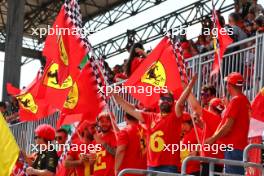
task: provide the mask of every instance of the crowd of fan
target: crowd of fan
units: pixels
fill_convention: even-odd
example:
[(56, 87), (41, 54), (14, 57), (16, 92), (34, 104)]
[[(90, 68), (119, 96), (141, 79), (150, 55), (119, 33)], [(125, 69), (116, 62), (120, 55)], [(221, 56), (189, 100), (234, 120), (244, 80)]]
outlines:
[(5, 119), (9, 124), (14, 124), (19, 122), (19, 117), (18, 115), (19, 107), (17, 99), (14, 97), (10, 96), (10, 101), (1, 101), (0, 104), (0, 111)]
[[(123, 116), (126, 123), (125, 128), (119, 129), (114, 119), (114, 115), (109, 112), (102, 112), (97, 118), (96, 123), (92, 123), (85, 120), (78, 126), (73, 134), (69, 135), (67, 131), (62, 128), (55, 132), (54, 128), (46, 124), (42, 124), (35, 129), (35, 142), (39, 147), (39, 152), (29, 155), (23, 152), (24, 161), (18, 160), (15, 168), (16, 172), (23, 167), (23, 162), (28, 163), (25, 172), (30, 175), (48, 175), (52, 176), (56, 175), (97, 176), (116, 176), (122, 170), (128, 168), (143, 169), (173, 173), (180, 173), (182, 161), (189, 156), (203, 156), (221, 159), (229, 159), (242, 161), (243, 150), (248, 143), (249, 119), (250, 103), (242, 91), (244, 81), (242, 75), (238, 73), (232, 73), (226, 78), (228, 94), (232, 95), (229, 103), (216, 97), (216, 89), (212, 86), (206, 86), (202, 88), (200, 101), (197, 100), (191, 92), (194, 85), (197, 80), (197, 76), (194, 76), (188, 85), (184, 85), (185, 89), (177, 101), (173, 97), (170, 91), (162, 94), (161, 95), (155, 111), (137, 106), (129, 103), (117, 94), (113, 93), (115, 100), (123, 109), (127, 113)], [(187, 166), (187, 173), (191, 175), (200, 176), (205, 176), (209, 175), (209, 163), (192, 161)], [(243, 167), (231, 166), (225, 165), (225, 170), (223, 164), (215, 164), (214, 171), (220, 173), (224, 172), (228, 173), (244, 175), (245, 171)], [(51, 149), (50, 145), (55, 139), (57, 144), (70, 144), (71, 148), (60, 147)], [(187, 100), (194, 113), (192, 115), (184, 111), (184, 106)], [(195, 145), (202, 145), (199, 147), (170, 148), (175, 145), (180, 146), (183, 144), (186, 146)], [(205, 145), (210, 146), (215, 145), (213, 148), (206, 149)], [(66, 141), (69, 136), (71, 138), (70, 143)], [(226, 147), (218, 147), (224, 144)], [(125, 176), (131, 176), (134, 174), (128, 174)], [(101, 147), (96, 149), (97, 144)]]
[[(258, 4), (257, 0), (251, 0), (253, 1), (245, 0), (240, 0), (242, 1), (235, 0), (235, 10), (228, 17), (228, 22), (226, 22), (224, 18), (218, 10), (217, 12), (218, 18), (222, 27), (226, 28), (227, 32), (232, 27), (233, 34), (229, 36), (232, 38), (234, 42), (237, 42), (264, 32), (264, 10), (262, 5)], [(208, 17), (202, 21), (201, 35), (198, 36), (197, 40), (192, 39), (188, 40), (186, 35), (180, 36), (180, 40), (184, 59), (187, 59), (199, 54), (205, 53), (214, 49), (213, 33), (211, 31), (210, 35), (203, 35), (207, 34), (206, 30), (212, 31), (212, 28), (214, 28), (214, 24), (211, 18)], [(125, 59), (123, 64), (114, 66), (113, 70), (105, 63), (107, 70), (110, 83), (118, 82), (128, 78), (131, 69), (132, 72), (147, 55), (144, 51), (143, 46), (139, 43), (137, 43), (133, 46), (127, 48), (130, 53), (129, 59)], [(234, 51), (238, 48), (234, 48), (226, 52)], [(240, 46), (238, 49), (242, 49)]]
[[(88, 148), (85, 152), (71, 148), (67, 151), (63, 149), (56, 151), (48, 151), (48, 144), (54, 140), (59, 144), (65, 144), (69, 136), (66, 130), (60, 129), (56, 131), (49, 125), (40, 125), (35, 131), (35, 143), (44, 146), (46, 150), (30, 156), (23, 152), (24, 158), (28, 165), (25, 172), (30, 175), (53, 175), (61, 171), (61, 167), (66, 167), (65, 175), (92, 176), (113, 176), (118, 174), (122, 169), (131, 168), (144, 169), (174, 173), (179, 173), (182, 160), (188, 156), (204, 156), (224, 159), (242, 160), (242, 153), (247, 143), (247, 137), (249, 129), (249, 116), (250, 104), (242, 90), (245, 81), (240, 73), (231, 73), (226, 79), (228, 92), (231, 96), (231, 101), (227, 103), (216, 97), (216, 89), (212, 86), (203, 86), (201, 93), (201, 98), (198, 102), (191, 92), (197, 78), (193, 78), (188, 85), (184, 85), (185, 89), (180, 98), (176, 102), (170, 92), (162, 94), (156, 109), (143, 108), (139, 105), (135, 106), (128, 103), (117, 94), (113, 94), (117, 102), (126, 113), (124, 117), (126, 124), (125, 129), (119, 129), (115, 123), (110, 113), (101, 113), (98, 117), (96, 123), (82, 122), (71, 137), (71, 144), (75, 144), (79, 147), (83, 144)], [(234, 33), (231, 37), (236, 42), (264, 31), (264, 24), (263, 7), (254, 0), (250, 2), (246, 0), (242, 0), (235, 3), (235, 11), (229, 15), (229, 21), (227, 25), (223, 17), (218, 13), (221, 25), (228, 28), (233, 28)], [(122, 65), (117, 65), (112, 69), (105, 63), (109, 83), (119, 82), (128, 78), (147, 56), (142, 44), (136, 43), (128, 49), (130, 56)], [(197, 41), (187, 40), (185, 35), (181, 39), (181, 45), (185, 59), (213, 49), (212, 35), (200, 35)], [(189, 151), (176, 150), (174, 155), (169, 151), (164, 150), (164, 144), (181, 144), (189, 144), (232, 144), (233, 150), (229, 151), (206, 152), (193, 150)], [(12, 98), (10, 105), (0, 102), (0, 109), (8, 122), (13, 123), (17, 122), (18, 103)], [(199, 176), (209, 175), (209, 167), (208, 163), (191, 162), (187, 167), (187, 173)], [(241, 174), (245, 172), (243, 167), (225, 166), (225, 173)], [(202, 31), (206, 28), (213, 28), (213, 23), (209, 17), (202, 22)], [(101, 144), (101, 150), (96, 152), (88, 149), (90, 144)], [(190, 114), (182, 111), (187, 100), (194, 113)], [(223, 165), (218, 164), (213, 168), (217, 172), (223, 172)], [(12, 110), (7, 110), (8, 105)], [(17, 167), (21, 166), (17, 161)]]

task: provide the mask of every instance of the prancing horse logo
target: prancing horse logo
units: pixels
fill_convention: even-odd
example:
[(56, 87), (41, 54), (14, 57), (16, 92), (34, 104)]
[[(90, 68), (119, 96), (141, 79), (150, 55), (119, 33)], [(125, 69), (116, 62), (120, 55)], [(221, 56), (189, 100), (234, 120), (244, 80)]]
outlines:
[(164, 68), (161, 62), (159, 61), (158, 61), (154, 63), (149, 69), (141, 78), (141, 82), (147, 83), (153, 85), (153, 86), (157, 86), (161, 87), (165, 86), (166, 82), (166, 73)]

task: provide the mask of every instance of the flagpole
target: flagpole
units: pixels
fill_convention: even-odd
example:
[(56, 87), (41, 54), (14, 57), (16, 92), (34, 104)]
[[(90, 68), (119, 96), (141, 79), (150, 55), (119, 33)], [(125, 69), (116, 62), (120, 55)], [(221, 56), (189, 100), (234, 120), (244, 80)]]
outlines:
[[(220, 50), (218, 46), (217, 47), (218, 63), (219, 67), (220, 77), (220, 82), (222, 89), (222, 93), (221, 91), (222, 97), (225, 97), (225, 91), (224, 91), (225, 89), (223, 77), (222, 65), (221, 65)], [(215, 11), (216, 13), (215, 9), (214, 0), (212, 0), (213, 14), (214, 30), (216, 27), (216, 16), (214, 15), (216, 15)], [(218, 39), (218, 36), (217, 37)], [(218, 41), (217, 42), (218, 44)]]
[[(102, 69), (105, 69), (100, 67), (102, 66), (100, 66), (99, 64), (97, 65), (99, 70), (101, 73), (103, 77), (104, 82), (106, 86), (109, 86), (108, 82), (106, 80), (105, 75), (103, 75)], [(111, 120), (112, 122), (112, 118), (113, 119), (117, 120), (113, 117), (113, 115), (110, 110), (110, 108), (107, 102), (104, 103), (106, 103), (106, 107), (110, 114)], [(114, 99), (112, 95), (110, 96), (110, 100), (114, 102), (115, 105), (117, 105), (117, 104), (116, 100)], [(123, 80), (123, 81), (119, 83), (113, 84), (113, 86), (120, 85), (127, 80)], [(92, 56), (94, 56), (94, 52), (92, 48), (91, 47), (91, 52)], [(114, 128), (113, 124), (112, 125)], [(115, 106), (117, 107), (119, 106)]]
[[(168, 33), (167, 38), (168, 36), (173, 47), (173, 51), (175, 55), (176, 62), (178, 62), (177, 57), (178, 59), (177, 52), (176, 54), (174, 43), (172, 38), (172, 34), (169, 30)], [(191, 115), (192, 122), (194, 129), (195, 134), (198, 144), (201, 144), (201, 142), (199, 138), (197, 128), (193, 117)], [(188, 103), (188, 107), (192, 115), (192, 111), (190, 106)], [(181, 80), (184, 82), (185, 82), (185, 80)]]

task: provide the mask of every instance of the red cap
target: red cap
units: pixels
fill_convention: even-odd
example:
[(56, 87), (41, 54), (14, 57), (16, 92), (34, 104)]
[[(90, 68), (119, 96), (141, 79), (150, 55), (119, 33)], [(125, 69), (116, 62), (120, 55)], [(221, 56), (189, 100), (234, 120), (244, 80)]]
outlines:
[(220, 110), (218, 111), (223, 111), (224, 109), (225, 108), (223, 103), (221, 99), (217, 98), (214, 98), (210, 100), (209, 105), (210, 106), (213, 108)]
[(39, 137), (43, 138), (43, 139), (51, 141), (55, 139), (55, 129), (51, 126), (47, 124), (41, 124), (43, 125), (39, 125), (35, 130), (35, 134)]
[(234, 72), (230, 73), (227, 77), (226, 76), (224, 80), (228, 83), (234, 85), (239, 86), (243, 86), (244, 80), (243, 76), (239, 73), (237, 72)]
[(86, 120), (85, 120), (82, 122), (81, 123), (78, 128), (78, 132), (81, 133), (86, 129), (88, 129), (90, 125), (91, 126), (97, 124), (95, 122), (93, 123)]
[(191, 117), (189, 113), (185, 112), (184, 112), (182, 116), (182, 122), (186, 122), (191, 120)]

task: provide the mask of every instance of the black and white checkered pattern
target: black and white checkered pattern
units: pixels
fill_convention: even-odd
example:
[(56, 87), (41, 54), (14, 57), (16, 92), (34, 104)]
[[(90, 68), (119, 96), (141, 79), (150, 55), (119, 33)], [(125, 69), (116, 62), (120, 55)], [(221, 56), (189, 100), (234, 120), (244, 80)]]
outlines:
[(80, 7), (77, 1), (78, 0), (65, 0), (64, 7), (67, 19), (68, 24), (78, 30), (79, 36), (79, 41), (81, 45), (82, 46), (89, 52), (91, 49), (91, 45), (88, 39), (87, 35), (85, 35), (82, 23), (82, 18), (80, 10)]
[(188, 83), (188, 79), (186, 71), (186, 69), (183, 56), (183, 51), (181, 47), (180, 41), (176, 38), (173, 45), (174, 52), (177, 60), (177, 64), (181, 78), (182, 81), (187, 84)]
[[(107, 86), (106, 81), (102, 72), (103, 68), (102, 69), (98, 63), (97, 64), (98, 60), (95, 59), (93, 55), (88, 61), (87, 64), (90, 64), (91, 69), (92, 69), (91, 71), (93, 74), (95, 80), (95, 84), (99, 90), (99, 87), (105, 87)], [(100, 100), (101, 98), (101, 103), (103, 106), (106, 105), (106, 95), (100, 92), (99, 94)]]
[(71, 23), (76, 27), (82, 28), (82, 19), (80, 11), (80, 7), (77, 1), (75, 0), (65, 0), (64, 6), (67, 16), (71, 19)]

